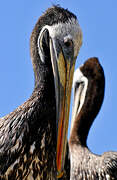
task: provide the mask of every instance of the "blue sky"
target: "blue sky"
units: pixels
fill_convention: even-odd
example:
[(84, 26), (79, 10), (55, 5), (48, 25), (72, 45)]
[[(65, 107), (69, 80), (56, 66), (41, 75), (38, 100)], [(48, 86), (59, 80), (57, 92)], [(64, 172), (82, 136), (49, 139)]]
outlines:
[(76, 14), (78, 20), (83, 32), (83, 44), (76, 62), (76, 67), (82, 64), (87, 58), (95, 56), (98, 57), (104, 69), (105, 73), (106, 81), (105, 96), (103, 105), (100, 112), (94, 122), (89, 134), (88, 139), (88, 145), (91, 150), (96, 153), (99, 154), (103, 153), (104, 151), (113, 150), (117, 151), (117, 121), (116, 117), (117, 107), (117, 72), (116, 68), (117, 64), (117, 1), (115, 0), (112, 1), (102, 0), (95, 1), (91, 0), (86, 1), (80, 0), (64, 1), (66, 0), (45, 0), (41, 1), (37, 0), (23, 0), (17, 1), (13, 0), (9, 1), (5, 0), (1, 1), (0, 10), (0, 117), (4, 116), (26, 101), (31, 94), (34, 86), (34, 80), (32, 66), (30, 59), (29, 45), (29, 41), (30, 35), (35, 24), (40, 15), (49, 7), (53, 4), (60, 4), (62, 7), (67, 8), (71, 11)]

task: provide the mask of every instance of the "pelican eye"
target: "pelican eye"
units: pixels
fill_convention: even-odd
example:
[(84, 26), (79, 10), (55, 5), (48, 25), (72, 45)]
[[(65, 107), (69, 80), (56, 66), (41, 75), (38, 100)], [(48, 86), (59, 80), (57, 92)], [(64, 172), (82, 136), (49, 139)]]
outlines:
[(70, 47), (74, 46), (73, 45), (73, 41), (70, 39), (64, 39), (64, 45), (69, 48)]

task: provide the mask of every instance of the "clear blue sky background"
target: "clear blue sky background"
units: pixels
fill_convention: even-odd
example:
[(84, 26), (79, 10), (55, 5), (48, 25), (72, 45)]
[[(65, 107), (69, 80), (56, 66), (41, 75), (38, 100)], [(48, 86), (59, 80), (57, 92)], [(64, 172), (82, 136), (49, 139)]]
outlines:
[(29, 40), (31, 32), (37, 20), (42, 13), (49, 7), (53, 4), (60, 4), (62, 7), (67, 8), (71, 11), (76, 14), (83, 32), (83, 44), (77, 59), (76, 67), (83, 63), (87, 58), (94, 56), (98, 57), (104, 69), (105, 73), (106, 81), (105, 96), (103, 105), (100, 112), (93, 125), (90, 131), (88, 139), (88, 145), (91, 150), (96, 153), (100, 154), (108, 150), (117, 150), (117, 82), (117, 0), (100, 0), (96, 1), (92, 0), (85, 1), (81, 0), (74, 0), (70, 1), (66, 0), (42, 0), (22, 0), (18, 1), (14, 0), (5, 0), (1, 1), (0, 8), (0, 117), (1, 117), (7, 114), (23, 103), (29, 97), (32, 92), (34, 85), (34, 80), (32, 66), (30, 59), (29, 46)]

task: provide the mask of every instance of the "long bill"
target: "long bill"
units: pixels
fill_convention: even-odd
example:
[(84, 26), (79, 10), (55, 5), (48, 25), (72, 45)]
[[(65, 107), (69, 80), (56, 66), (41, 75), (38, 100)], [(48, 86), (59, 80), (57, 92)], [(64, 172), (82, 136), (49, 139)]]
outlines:
[(57, 44), (57, 49), (55, 43), (50, 38), (50, 50), (52, 65), (54, 77), (55, 85), (56, 105), (56, 110), (57, 130), (57, 151), (56, 158), (57, 172), (57, 176), (58, 178), (62, 177), (64, 170), (65, 158), (66, 154), (67, 136), (68, 129), (69, 115), (70, 106), (71, 92), (73, 76), (74, 68), (75, 64), (75, 60), (72, 55), (67, 59), (64, 54), (61, 46), (59, 45), (61, 44)]

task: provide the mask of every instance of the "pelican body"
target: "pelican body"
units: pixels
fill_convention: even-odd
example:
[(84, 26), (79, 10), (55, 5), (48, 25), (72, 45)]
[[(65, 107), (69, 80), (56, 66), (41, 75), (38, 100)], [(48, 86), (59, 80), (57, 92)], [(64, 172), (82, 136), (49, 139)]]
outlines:
[(78, 69), (77, 69), (75, 73), (73, 82), (74, 90), (74, 103), (72, 121), (71, 131), (69, 143), (70, 155), (70, 161), (71, 165), (70, 174), (70, 180), (116, 180), (117, 178), (117, 152), (106, 152), (100, 156), (100, 155), (93, 154), (89, 149), (86, 142), (89, 131), (90, 128), (95, 118), (99, 111), (103, 101), (105, 85), (105, 79), (103, 69), (99, 62), (97, 58), (90, 58)]
[(32, 94), (28, 100), (11, 113), (0, 119), (0, 180), (7, 180), (53, 180), (62, 177), (64, 179), (68, 179), (69, 173), (64, 176), (64, 170), (66, 151), (69, 110), (70, 98), (72, 83), (75, 61), (81, 45), (82, 43), (82, 35), (81, 30), (75, 15), (67, 10), (57, 6), (53, 6), (46, 11), (38, 20), (33, 30), (30, 41), (31, 57), (34, 71), (35, 85)]

